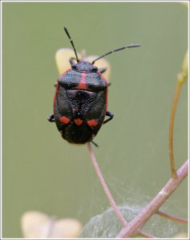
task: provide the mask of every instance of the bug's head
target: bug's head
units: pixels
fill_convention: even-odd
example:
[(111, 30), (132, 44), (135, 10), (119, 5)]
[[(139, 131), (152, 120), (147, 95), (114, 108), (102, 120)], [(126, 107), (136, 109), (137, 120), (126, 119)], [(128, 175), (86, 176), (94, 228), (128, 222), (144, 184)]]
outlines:
[(97, 72), (98, 70), (98, 68), (89, 62), (87, 61), (81, 61), (83, 60), (79, 61), (80, 62), (76, 63), (71, 62), (71, 65), (72, 69), (80, 72), (88, 72), (86, 73), (91, 72)]

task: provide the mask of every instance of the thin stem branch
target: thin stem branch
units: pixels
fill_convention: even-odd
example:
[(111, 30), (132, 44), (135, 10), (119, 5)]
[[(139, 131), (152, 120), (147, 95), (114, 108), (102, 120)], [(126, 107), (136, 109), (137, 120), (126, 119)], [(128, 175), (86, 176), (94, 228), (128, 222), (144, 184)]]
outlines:
[(116, 214), (123, 226), (126, 226), (127, 222), (124, 218), (120, 211), (119, 210), (110, 192), (104, 179), (97, 162), (90, 142), (87, 143), (91, 158), (96, 172), (103, 188), (106, 195), (108, 199)]
[(178, 82), (177, 85), (174, 97), (172, 109), (170, 120), (169, 137), (169, 150), (170, 160), (171, 174), (173, 178), (177, 178), (176, 172), (174, 159), (173, 146), (173, 136), (174, 126), (174, 122), (176, 111), (178, 101), (180, 92), (182, 85), (182, 84)]
[(161, 206), (169, 197), (181, 183), (184, 180), (188, 173), (188, 159), (177, 172), (177, 179), (174, 178), (170, 178), (170, 179), (162, 189), (148, 205), (129, 223), (125, 226), (117, 236), (118, 238), (131, 237), (135, 235), (144, 225), (149, 219), (150, 217), (158, 211)]
[(169, 137), (169, 150), (170, 160), (171, 174), (173, 178), (177, 178), (175, 167), (174, 159), (173, 146), (173, 136), (174, 126), (174, 122), (176, 111), (178, 101), (181, 88), (184, 83), (187, 79), (188, 75), (188, 51), (187, 51), (182, 64), (182, 68), (180, 73), (178, 75), (177, 80), (177, 84), (175, 93), (173, 103), (170, 120)]
[(139, 230), (138, 232), (138, 236), (139, 235), (145, 238), (156, 238), (156, 237), (141, 230)]
[(166, 218), (171, 220), (183, 223), (188, 223), (188, 220), (183, 218), (176, 217), (165, 213), (159, 210), (155, 213), (158, 215)]

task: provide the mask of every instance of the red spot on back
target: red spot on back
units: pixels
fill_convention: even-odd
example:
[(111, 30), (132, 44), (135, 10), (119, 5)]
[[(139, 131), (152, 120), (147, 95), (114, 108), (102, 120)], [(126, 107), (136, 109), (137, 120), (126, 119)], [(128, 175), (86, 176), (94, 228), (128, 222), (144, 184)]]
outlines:
[(87, 121), (87, 123), (90, 127), (94, 127), (98, 125), (98, 122), (94, 119)]
[(89, 89), (86, 84), (86, 73), (81, 73), (81, 78), (79, 83), (78, 86), (75, 87), (75, 89), (89, 90)]
[(83, 121), (83, 119), (82, 121), (79, 117), (78, 119), (74, 119), (75, 124), (77, 125), (81, 125)]
[(68, 124), (70, 121), (70, 119), (64, 116), (60, 118), (59, 117), (59, 121), (65, 124)]

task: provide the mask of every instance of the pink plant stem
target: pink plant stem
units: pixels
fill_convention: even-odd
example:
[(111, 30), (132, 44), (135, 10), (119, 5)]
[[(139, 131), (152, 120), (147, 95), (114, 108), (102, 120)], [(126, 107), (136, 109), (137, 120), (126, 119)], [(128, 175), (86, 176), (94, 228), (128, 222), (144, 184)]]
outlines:
[(87, 143), (91, 158), (96, 172), (103, 188), (108, 199), (115, 212), (117, 216), (121, 222), (124, 227), (127, 223), (127, 222), (122, 215), (117, 206), (111, 194), (103, 177), (97, 162), (95, 156), (90, 142)]
[(159, 210), (159, 211), (156, 212), (156, 214), (171, 220), (183, 223), (188, 223), (188, 220), (183, 218), (176, 217), (165, 213)]
[(139, 230), (138, 233), (138, 235), (143, 236), (145, 238), (156, 238), (156, 237), (141, 230)]
[(119, 234), (118, 233), (117, 238), (127, 238), (132, 237), (140, 230), (153, 214), (154, 214), (158, 211), (161, 206), (174, 191), (186, 177), (188, 173), (188, 159), (177, 172), (177, 178), (170, 178), (170, 179), (162, 189), (148, 205), (129, 223), (125, 226), (123, 228)]

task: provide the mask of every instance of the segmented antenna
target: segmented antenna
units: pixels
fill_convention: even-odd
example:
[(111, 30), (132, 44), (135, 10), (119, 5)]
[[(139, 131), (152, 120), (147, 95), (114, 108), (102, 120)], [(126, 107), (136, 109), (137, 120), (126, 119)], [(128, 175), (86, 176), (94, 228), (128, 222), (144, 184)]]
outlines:
[(79, 61), (78, 56), (74, 45), (73, 40), (72, 40), (70, 35), (66, 27), (64, 27), (64, 29), (69, 39), (74, 51), (76, 58), (78, 64)]
[(134, 45), (130, 45), (123, 47), (118, 48), (114, 50), (108, 52), (104, 54), (96, 59), (92, 61), (92, 65), (93, 64), (98, 60), (108, 55), (113, 53), (114, 52), (120, 51), (125, 49), (128, 48), (140, 47), (142, 45), (138, 44), (132, 44)]

